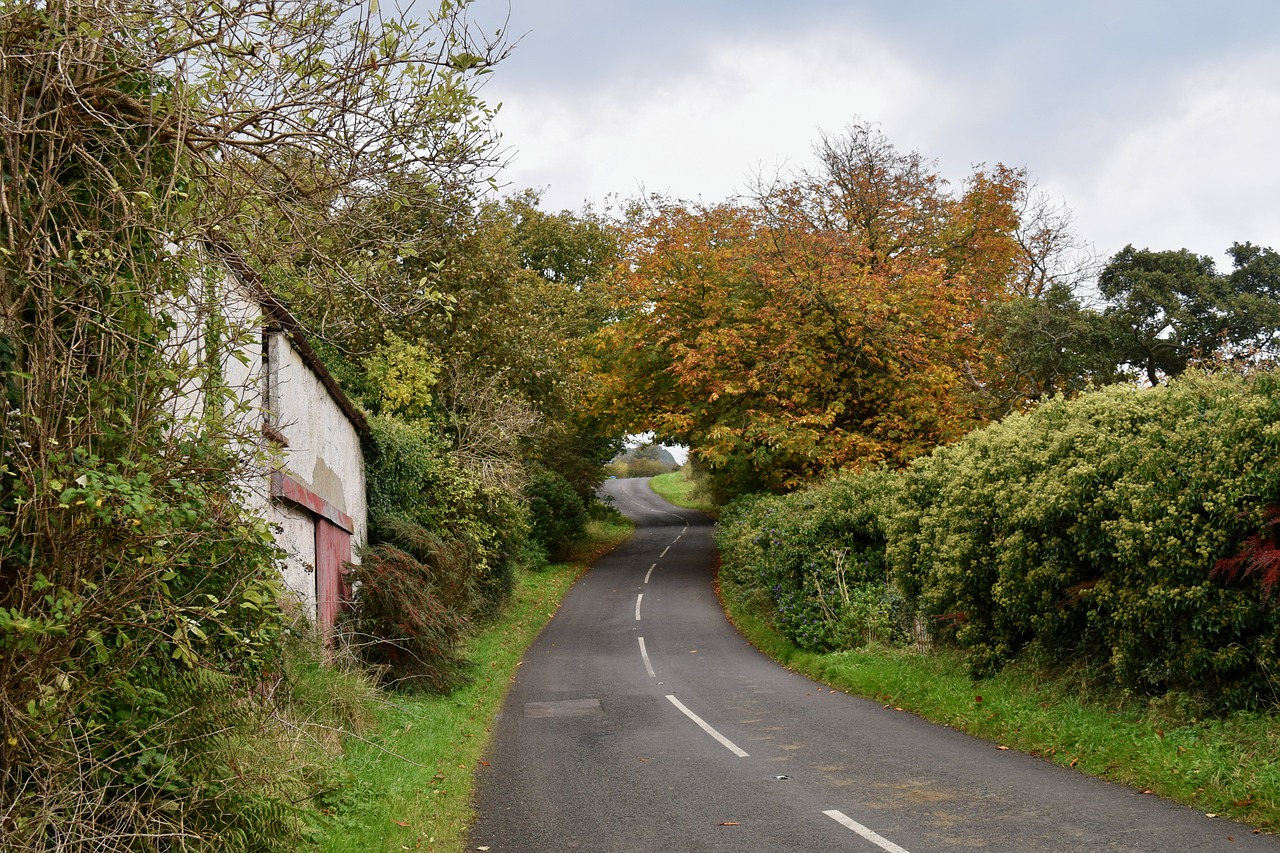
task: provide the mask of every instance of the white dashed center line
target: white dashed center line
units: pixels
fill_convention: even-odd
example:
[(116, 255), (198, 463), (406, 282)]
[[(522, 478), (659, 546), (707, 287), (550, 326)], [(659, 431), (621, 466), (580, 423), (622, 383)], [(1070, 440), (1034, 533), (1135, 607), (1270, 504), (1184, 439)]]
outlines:
[(677, 708), (707, 733), (732, 752), (739, 757), (748, 757), (748, 754), (727, 738), (720, 733), (689, 709), (673, 695), (667, 695), (667, 699)]
[(640, 651), (647, 673), (650, 678), (655, 678), (656, 676), (646, 649), (644, 637), (638, 637)]
[(823, 813), (857, 834), (880, 847), (888, 853), (909, 853), (904, 848), (886, 839), (867, 827), (853, 820), (838, 810), (828, 810)]

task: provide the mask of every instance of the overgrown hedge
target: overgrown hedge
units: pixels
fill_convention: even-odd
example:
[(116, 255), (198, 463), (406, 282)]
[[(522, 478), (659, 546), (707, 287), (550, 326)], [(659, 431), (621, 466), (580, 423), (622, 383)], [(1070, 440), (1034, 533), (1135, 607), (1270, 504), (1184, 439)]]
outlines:
[(886, 539), (882, 521), (897, 482), (894, 475), (884, 471), (863, 475), (842, 475), (817, 488), (781, 497), (756, 495), (737, 500), (726, 508), (720, 519), (723, 589), (746, 606), (769, 615), (776, 627), (801, 647), (822, 650), (859, 645), (866, 639), (894, 640), (905, 637), (904, 601), (895, 587), (888, 582), (885, 560)]
[(526, 509), (506, 494), (485, 489), (451, 459), (447, 448), (429, 425), (382, 416), (370, 418), (371, 436), (365, 449), (371, 545), (350, 575), (356, 583), (355, 607), (343, 618), (363, 659), (381, 671), (387, 684), (445, 691), (459, 682), (465, 664), (455, 648), (467, 623), (495, 615), (511, 591), (515, 564), (527, 535)]
[(1233, 375), (1191, 375), (1160, 389), (1115, 386), (1069, 400), (1057, 399), (978, 431), (917, 461), (903, 472), (846, 475), (805, 493), (740, 501), (723, 516), (721, 533), (727, 593), (755, 603), (795, 642), (814, 649), (855, 645), (884, 628), (868, 629), (857, 595), (832, 606), (837, 556), (847, 577), (869, 599), (875, 589), (899, 636), (903, 636), (903, 613), (884, 604), (901, 595), (936, 638), (967, 650), (975, 675), (985, 673), (1020, 654), (1047, 666), (1078, 666), (1096, 681), (1146, 695), (1183, 691), (1216, 708), (1265, 707), (1278, 699), (1277, 663), (1280, 658), (1280, 554), (1273, 535), (1280, 499), (1280, 376), (1270, 373), (1248, 379)]

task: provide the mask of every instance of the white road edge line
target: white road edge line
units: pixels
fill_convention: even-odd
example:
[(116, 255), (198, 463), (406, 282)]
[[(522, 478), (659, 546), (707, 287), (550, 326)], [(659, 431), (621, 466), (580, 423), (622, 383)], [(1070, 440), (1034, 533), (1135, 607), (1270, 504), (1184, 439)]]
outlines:
[(648, 584), (651, 576), (657, 564), (653, 563), (649, 569), (644, 579), (644, 584)]
[(677, 708), (707, 733), (732, 752), (739, 757), (749, 757), (747, 753), (717, 731), (688, 708), (674, 695), (667, 695), (666, 698)]
[(853, 820), (838, 810), (827, 810), (822, 813), (831, 818), (889, 853), (910, 853), (900, 846), (886, 839), (867, 827)]
[(673, 540), (672, 544), (674, 545), (676, 543), (682, 538), (683, 532), (681, 534), (677, 535), (677, 537)]
[(640, 651), (647, 673), (650, 678), (656, 678), (656, 675), (647, 652), (644, 639), (643, 637), (638, 637)]
[(665, 557), (671, 546), (669, 544), (659, 556), (659, 559)]
[(641, 621), (641, 617), (640, 610), (643, 594), (638, 594), (635, 609), (635, 621)]

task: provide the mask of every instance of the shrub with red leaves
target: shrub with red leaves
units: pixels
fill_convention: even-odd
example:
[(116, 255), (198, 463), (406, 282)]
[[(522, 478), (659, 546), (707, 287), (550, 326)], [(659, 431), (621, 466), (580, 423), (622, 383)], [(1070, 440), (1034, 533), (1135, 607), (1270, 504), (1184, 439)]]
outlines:
[(1269, 601), (1280, 582), (1280, 545), (1277, 541), (1280, 536), (1280, 506), (1272, 505), (1266, 508), (1263, 532), (1250, 537), (1243, 542), (1240, 550), (1235, 556), (1218, 559), (1211, 573), (1212, 579), (1228, 583), (1256, 579), (1262, 587), (1265, 600)]

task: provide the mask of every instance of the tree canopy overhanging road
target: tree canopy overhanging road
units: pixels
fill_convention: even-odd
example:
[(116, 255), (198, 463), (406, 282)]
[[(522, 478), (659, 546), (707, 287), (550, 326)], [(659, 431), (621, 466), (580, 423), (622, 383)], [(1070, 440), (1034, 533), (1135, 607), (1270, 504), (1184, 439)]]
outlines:
[(635, 537), (594, 566), (567, 596), (556, 616), (527, 653), (495, 726), (494, 743), (479, 778), (479, 817), (470, 848), (495, 851), (769, 851), (835, 849), (875, 851), (1147, 851), (1280, 850), (1280, 840), (1120, 786), (1112, 785), (825, 687), (780, 667), (746, 643), (721, 612), (714, 590), (715, 551), (710, 518), (663, 502), (642, 479), (608, 482), (606, 491), (637, 526)]

